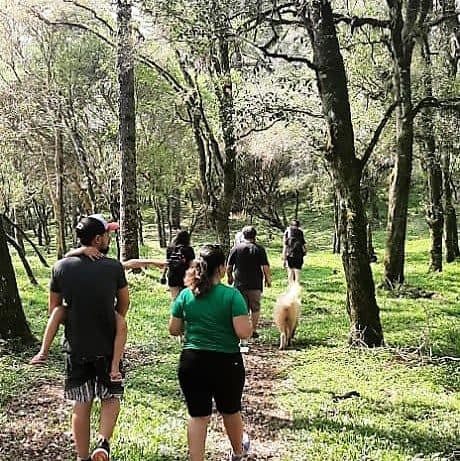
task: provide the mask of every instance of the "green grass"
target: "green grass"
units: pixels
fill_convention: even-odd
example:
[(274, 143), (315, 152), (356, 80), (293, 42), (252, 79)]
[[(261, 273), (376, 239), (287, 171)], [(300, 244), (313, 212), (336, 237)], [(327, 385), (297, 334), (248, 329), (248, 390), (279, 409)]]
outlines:
[[(280, 237), (275, 234), (265, 239), (262, 231), (260, 240), (267, 245), (274, 274), (273, 287), (265, 293), (262, 317), (270, 324), (262, 330), (260, 342), (273, 349), (273, 360), (278, 362), (283, 371), (275, 384), (274, 405), (290, 415), (289, 422), (272, 416), (269, 420), (277, 439), (285, 441), (283, 452), (270, 459), (303, 461), (376, 460), (411, 460), (419, 453), (427, 460), (439, 459), (460, 444), (460, 376), (458, 363), (421, 360), (411, 353), (419, 346), (426, 357), (430, 353), (435, 357), (460, 356), (460, 267), (458, 263), (446, 265), (442, 274), (429, 274), (427, 257), (429, 242), (423, 235), (421, 227), (411, 228), (407, 251), (406, 273), (408, 284), (438, 293), (434, 300), (398, 298), (378, 288), (377, 293), (387, 347), (376, 350), (349, 349), (347, 345), (348, 322), (345, 307), (345, 290), (340, 257), (329, 252), (330, 229), (322, 217), (312, 216), (305, 223), (309, 249), (306, 267), (302, 274), (304, 283), (302, 316), (295, 349), (283, 354), (275, 351), (278, 335), (271, 323), (272, 305), (285, 286), (285, 273), (281, 266)], [(119, 461), (162, 460), (186, 460), (185, 410), (175, 374), (180, 346), (166, 334), (169, 300), (164, 288), (159, 284), (160, 270), (149, 270), (146, 275), (129, 275), (133, 303), (129, 314), (130, 344), (130, 367), (128, 387), (114, 441), (114, 458)], [(38, 373), (26, 364), (31, 351), (16, 355), (0, 355), (0, 424), (5, 415), (3, 410), (10, 398), (32, 386), (41, 373), (52, 378), (60, 375), (61, 369), (58, 344), (53, 347), (51, 366)], [(48, 271), (31, 258), (41, 285), (35, 288), (29, 284), (18, 263), (17, 270), (24, 307), (34, 333), (40, 337), (45, 324)], [(377, 232), (374, 238), (380, 261), (373, 266), (376, 283), (382, 279), (383, 232)], [(359, 391), (360, 397), (334, 402), (331, 395), (344, 393), (352, 390)], [(152, 243), (141, 251), (146, 256), (160, 256), (160, 250)], [(147, 242), (153, 242), (151, 228), (147, 227)], [(259, 442), (270, 445), (270, 439)]]

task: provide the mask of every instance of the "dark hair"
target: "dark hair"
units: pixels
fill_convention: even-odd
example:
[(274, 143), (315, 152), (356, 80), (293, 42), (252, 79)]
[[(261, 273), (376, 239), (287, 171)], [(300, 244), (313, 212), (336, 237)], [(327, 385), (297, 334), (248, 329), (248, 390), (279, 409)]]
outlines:
[(76, 227), (76, 234), (82, 245), (89, 246), (97, 235), (102, 235), (107, 231), (102, 223), (97, 219), (90, 217), (84, 217), (79, 222)]
[(189, 268), (186, 272), (184, 283), (193, 293), (197, 297), (201, 297), (208, 293), (212, 287), (212, 279), (219, 267), (225, 264), (225, 255), (220, 245), (208, 244), (202, 247), (199, 253), (199, 257), (193, 260)]
[(242, 230), (243, 235), (245, 239), (250, 240), (254, 240), (256, 237), (257, 232), (254, 226), (245, 226)]
[(186, 246), (190, 246), (190, 235), (187, 231), (183, 230), (180, 230), (173, 239), (171, 243), (171, 246), (177, 246), (181, 245)]
[(300, 221), (296, 219), (295, 219), (291, 221), (291, 226), (298, 227), (300, 227)]

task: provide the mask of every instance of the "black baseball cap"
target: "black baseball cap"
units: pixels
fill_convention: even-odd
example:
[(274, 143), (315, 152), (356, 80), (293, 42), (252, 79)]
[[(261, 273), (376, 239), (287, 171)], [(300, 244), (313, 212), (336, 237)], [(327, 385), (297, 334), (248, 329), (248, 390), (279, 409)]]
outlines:
[(101, 214), (94, 214), (87, 217), (82, 218), (76, 227), (76, 234), (78, 238), (92, 239), (98, 235), (102, 235), (106, 232), (115, 231), (119, 229), (119, 224), (116, 222), (107, 222)]

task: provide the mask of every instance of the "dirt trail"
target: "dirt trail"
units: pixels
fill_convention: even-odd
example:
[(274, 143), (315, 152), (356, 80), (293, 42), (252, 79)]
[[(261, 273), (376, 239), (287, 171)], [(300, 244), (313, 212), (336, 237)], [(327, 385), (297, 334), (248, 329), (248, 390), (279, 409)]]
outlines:
[[(272, 461), (281, 459), (284, 451), (283, 443), (280, 439), (278, 429), (292, 425), (291, 415), (276, 406), (274, 400), (274, 393), (290, 360), (287, 354), (279, 351), (273, 346), (261, 345), (254, 343), (250, 345), (249, 353), (245, 355), (246, 375), (246, 384), (244, 393), (243, 412), (246, 427), (251, 437), (251, 452), (248, 459), (252, 461)], [(229, 450), (228, 442), (223, 432), (220, 418), (213, 417), (209, 438), (219, 453), (212, 456), (209, 460), (216, 461), (222, 461), (222, 454)]]
[[(0, 461), (40, 461), (50, 459), (61, 461), (74, 459), (73, 445), (70, 433), (62, 430), (70, 431), (71, 404), (62, 398), (62, 382), (58, 379), (43, 378), (35, 381), (25, 395), (15, 397), (7, 404), (3, 413), (5, 420), (0, 420)], [(286, 353), (280, 353), (275, 347), (252, 342), (248, 354), (244, 355), (247, 376), (243, 400), (245, 424), (251, 437), (251, 453), (248, 459), (252, 461), (280, 460), (284, 451), (279, 437), (278, 429), (292, 424), (290, 415), (275, 406), (273, 394), (290, 360)], [(209, 449), (207, 461), (222, 461), (229, 450), (229, 444), (224, 434), (221, 419), (216, 415), (212, 418), (208, 442)]]
[(71, 405), (62, 398), (62, 385), (59, 380), (41, 379), (34, 382), (32, 388), (28, 390), (26, 394), (13, 398), (7, 405), (4, 412), (6, 421), (1, 421), (0, 440), (0, 460), (5, 461), (35, 461), (52, 459), (58, 461), (65, 461), (72, 459), (73, 453), (71, 437), (71, 433), (62, 431), (63, 427), (70, 429), (70, 423)]

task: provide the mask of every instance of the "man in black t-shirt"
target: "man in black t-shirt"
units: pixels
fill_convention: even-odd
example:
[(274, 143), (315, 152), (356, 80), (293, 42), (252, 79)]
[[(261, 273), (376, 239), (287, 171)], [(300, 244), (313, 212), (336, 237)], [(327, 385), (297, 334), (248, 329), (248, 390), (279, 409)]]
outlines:
[[(77, 452), (78, 460), (109, 461), (109, 443), (120, 409), (120, 398), (123, 393), (123, 385), (119, 382), (110, 381), (110, 373), (116, 328), (115, 321), (115, 311), (124, 317), (129, 307), (129, 294), (124, 269), (119, 261), (109, 258), (104, 258), (94, 261), (83, 255), (61, 259), (53, 266), (49, 298), (49, 314), (56, 306), (66, 305), (64, 349), (66, 357), (65, 397), (73, 401), (72, 428)], [(109, 248), (110, 238), (109, 232), (115, 223), (107, 223), (100, 214), (81, 219), (76, 228), (76, 233), (82, 245), (91, 246), (106, 254)], [(92, 402), (96, 396), (101, 399), (101, 410), (98, 446), (89, 458), (90, 420)]]
[(294, 219), (284, 233), (283, 238), (283, 248), (282, 252), (283, 264), (287, 269), (288, 275), (288, 284), (300, 283), (300, 271), (301, 271), (306, 253), (306, 243), (303, 232), (300, 228), (300, 222)]
[(257, 325), (260, 317), (261, 299), (264, 282), (266, 287), (271, 287), (271, 273), (266, 251), (261, 245), (256, 244), (256, 229), (252, 226), (247, 226), (242, 229), (244, 241), (234, 246), (230, 252), (227, 264), (227, 276), (229, 284), (233, 284), (242, 293), (245, 298), (250, 311), (253, 328), (253, 337), (258, 338)]

